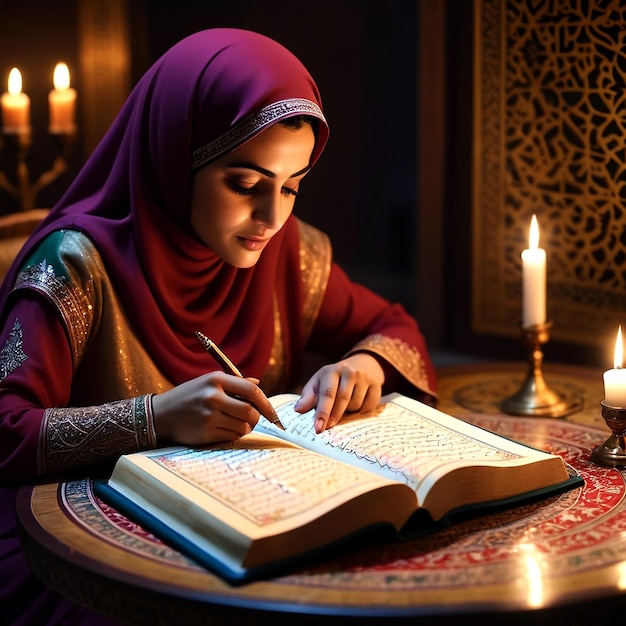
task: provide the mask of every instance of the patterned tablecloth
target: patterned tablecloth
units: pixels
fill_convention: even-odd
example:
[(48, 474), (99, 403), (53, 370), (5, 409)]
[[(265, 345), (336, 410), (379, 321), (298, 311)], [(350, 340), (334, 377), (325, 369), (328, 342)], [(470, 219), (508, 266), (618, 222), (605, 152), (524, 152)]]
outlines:
[[(592, 449), (607, 439), (608, 429), (597, 423), (596, 382), (558, 378), (554, 386), (581, 395), (584, 401), (580, 414), (566, 419), (516, 417), (501, 414), (494, 403), (511, 385), (511, 373), (502, 372), (503, 382), (492, 372), (469, 376), (461, 372), (457, 380), (452, 373), (442, 381), (441, 408), (480, 426), (528, 444), (564, 456), (570, 467), (584, 479), (584, 487), (541, 501), (462, 521), (438, 533), (407, 542), (361, 542), (282, 576), (237, 587), (228, 586), (108, 506), (93, 494), (89, 480), (68, 481), (57, 485), (58, 507), (64, 518), (64, 528), (55, 534), (63, 546), (74, 553), (84, 551), (87, 567), (95, 551), (121, 553), (126, 557), (112, 559), (105, 564), (117, 581), (140, 569), (144, 577), (132, 585), (161, 586), (167, 580), (168, 594), (195, 602), (253, 607), (258, 614), (268, 611), (345, 615), (394, 618), (525, 611), (567, 606), (584, 600), (622, 599), (622, 591), (626, 585), (626, 488), (624, 471), (595, 466), (590, 459)], [(48, 514), (33, 507), (34, 518), (45, 527)], [(82, 533), (71, 532), (71, 527), (81, 529)]]

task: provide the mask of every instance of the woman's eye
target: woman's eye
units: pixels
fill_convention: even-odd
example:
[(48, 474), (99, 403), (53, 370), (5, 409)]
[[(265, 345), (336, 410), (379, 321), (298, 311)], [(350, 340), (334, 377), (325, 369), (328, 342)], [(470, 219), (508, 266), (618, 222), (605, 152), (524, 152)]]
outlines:
[[(226, 179), (226, 184), (230, 190), (239, 195), (247, 196), (255, 193), (260, 190), (257, 184), (252, 183), (244, 184), (236, 180)], [(290, 187), (281, 187), (281, 193), (286, 197), (294, 198), (298, 196), (298, 190)]]
[(248, 187), (241, 185), (236, 182), (231, 180), (226, 181), (228, 187), (234, 192), (240, 195), (250, 195), (255, 192), (255, 187)]

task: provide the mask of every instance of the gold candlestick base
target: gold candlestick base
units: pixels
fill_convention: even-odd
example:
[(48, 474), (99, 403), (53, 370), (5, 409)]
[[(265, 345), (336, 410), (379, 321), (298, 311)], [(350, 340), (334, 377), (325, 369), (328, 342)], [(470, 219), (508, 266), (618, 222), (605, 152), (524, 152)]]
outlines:
[(562, 417), (580, 410), (583, 401), (578, 398), (566, 398), (549, 388), (543, 377), (542, 369), (543, 353), (540, 347), (547, 343), (552, 322), (548, 322), (538, 325), (521, 327), (521, 337), (523, 345), (528, 349), (529, 357), (529, 368), (525, 381), (519, 390), (500, 404), (500, 409), (509, 414), (524, 416), (551, 417)]
[(592, 459), (594, 463), (603, 466), (617, 468), (621, 468), (626, 467), (626, 407), (613, 407), (606, 404), (602, 400), (602, 416), (612, 432), (611, 436), (601, 445), (596, 447), (592, 453)]
[(47, 171), (41, 174), (35, 182), (31, 182), (30, 175), (26, 160), (29, 151), (32, 144), (32, 131), (30, 127), (20, 132), (10, 132), (3, 130), (0, 139), (0, 149), (8, 155), (14, 166), (15, 184), (0, 170), (0, 188), (17, 198), (23, 211), (35, 208), (36, 198), (41, 189), (51, 183), (68, 168), (67, 160), (74, 147), (76, 136), (76, 127), (60, 131), (50, 127), (49, 132), (58, 153), (51, 168)]

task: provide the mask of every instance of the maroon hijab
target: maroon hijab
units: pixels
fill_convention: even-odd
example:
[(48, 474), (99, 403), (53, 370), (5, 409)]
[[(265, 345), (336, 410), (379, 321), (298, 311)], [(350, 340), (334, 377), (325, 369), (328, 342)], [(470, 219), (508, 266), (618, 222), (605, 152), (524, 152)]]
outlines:
[[(63, 197), (23, 249), (3, 285), (0, 297), (4, 309), (9, 289), (25, 259), (49, 232), (68, 227), (85, 232), (97, 247), (134, 330), (161, 371), (176, 384), (207, 371), (207, 358), (193, 334), (198, 329), (222, 345), (247, 375), (260, 377), (268, 361), (273, 339), (273, 295), (277, 284), (283, 300), (288, 290), (284, 283), (294, 281), (293, 266), (299, 267), (296, 230), (293, 217), (271, 241), (254, 267), (240, 270), (225, 263), (201, 242), (189, 223), (192, 170), (240, 145), (274, 122), (303, 112), (321, 120), (311, 162), (315, 162), (327, 141), (328, 132), (317, 87), (305, 67), (285, 48), (261, 34), (235, 29), (210, 29), (193, 34), (172, 47), (153, 65), (135, 87), (112, 126)], [(280, 302), (281, 309), (292, 307), (291, 314), (298, 315), (298, 297), (288, 303)]]

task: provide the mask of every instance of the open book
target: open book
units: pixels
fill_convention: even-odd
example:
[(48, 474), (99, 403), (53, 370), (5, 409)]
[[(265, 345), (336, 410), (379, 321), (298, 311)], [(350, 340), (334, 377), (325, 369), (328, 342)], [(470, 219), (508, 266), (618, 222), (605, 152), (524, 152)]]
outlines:
[(270, 398), (287, 430), (282, 431), (262, 418), (253, 432), (237, 441), (204, 448), (168, 448), (121, 456), (109, 480), (95, 483), (95, 493), (159, 537), (233, 583), (244, 581), (276, 571), (277, 567), (381, 524), (392, 527), (399, 536), (429, 531), (415, 522), (418, 513), (439, 527), (452, 512), (474, 507), (490, 507), (555, 493), (581, 484), (583, 480), (569, 473), (561, 457), (536, 450), (476, 427), (403, 395), (391, 394), (372, 413), (347, 416), (336, 426), (316, 436), (313, 426), (313, 411), (301, 415), (292, 408), (298, 396), (281, 395)]

